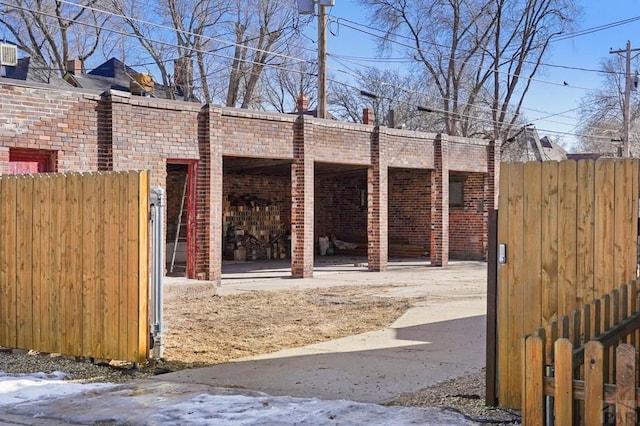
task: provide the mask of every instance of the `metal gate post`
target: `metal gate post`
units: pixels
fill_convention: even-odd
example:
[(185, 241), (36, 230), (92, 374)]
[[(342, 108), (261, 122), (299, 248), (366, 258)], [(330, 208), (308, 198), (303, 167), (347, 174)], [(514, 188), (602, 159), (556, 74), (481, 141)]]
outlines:
[(159, 359), (163, 357), (163, 351), (164, 347), (163, 336), (165, 330), (165, 326), (162, 321), (163, 315), (163, 277), (164, 273), (163, 250), (163, 221), (165, 202), (165, 192), (163, 188), (158, 187), (151, 190), (150, 198), (150, 202), (152, 226), (152, 288), (152, 318), (150, 326), (150, 330), (153, 341), (153, 358)]

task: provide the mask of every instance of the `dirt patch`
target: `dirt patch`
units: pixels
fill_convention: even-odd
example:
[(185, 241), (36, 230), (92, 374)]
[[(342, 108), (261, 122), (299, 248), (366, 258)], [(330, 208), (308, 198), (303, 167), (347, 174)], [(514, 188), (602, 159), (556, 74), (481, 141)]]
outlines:
[(381, 297), (390, 286), (351, 286), (277, 292), (259, 291), (235, 295), (217, 296), (212, 285), (191, 284), (168, 287), (165, 292), (165, 320), (169, 327), (165, 339), (164, 368), (175, 370), (227, 362), (236, 359), (273, 352), (281, 349), (303, 346), (387, 327), (408, 310), (411, 304), (420, 299)]

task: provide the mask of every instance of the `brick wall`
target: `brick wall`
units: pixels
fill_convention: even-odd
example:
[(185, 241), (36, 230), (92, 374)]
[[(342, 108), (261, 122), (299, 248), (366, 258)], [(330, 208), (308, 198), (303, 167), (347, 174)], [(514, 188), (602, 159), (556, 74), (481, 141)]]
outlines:
[[(451, 258), (464, 259), (483, 259), (485, 255), (485, 245), (484, 232), (486, 220), (485, 179), (484, 174), (476, 173), (465, 174), (463, 190), (464, 196), (464, 206), (449, 206), (449, 250)], [(452, 174), (452, 180), (461, 175)]]
[[(0, 146), (7, 148), (50, 150), (58, 152), (58, 171), (88, 171), (97, 170), (98, 161), (97, 138), (97, 115), (95, 111), (99, 96), (79, 92), (54, 90), (50, 87), (27, 87), (2, 83), (0, 87), (1, 94), (0, 101)], [(9, 170), (4, 166), (0, 165), (0, 170)]]
[(399, 169), (389, 169), (389, 241), (393, 243), (397, 242), (429, 246), (430, 242), (431, 216), (431, 171), (425, 170)]
[(332, 234), (340, 240), (365, 244), (367, 240), (367, 211), (366, 198), (364, 206), (361, 202), (361, 191), (364, 190), (366, 195), (367, 187), (366, 170), (357, 172), (358, 176), (332, 176), (316, 177), (315, 182), (315, 234), (314, 241), (317, 242), (319, 237)]
[[(283, 220), (291, 217), (293, 255), (292, 268), (294, 276), (311, 276), (315, 234), (336, 231), (346, 239), (369, 241), (369, 249), (377, 253), (377, 266), (383, 267), (386, 260), (381, 254), (386, 248), (388, 226), (390, 240), (407, 239), (411, 242), (424, 243), (437, 237), (434, 247), (456, 255), (476, 255), (486, 248), (486, 236), (479, 239), (465, 227), (472, 223), (473, 231), (487, 227), (475, 225), (485, 217), (478, 211), (478, 200), (492, 202), (491, 192), (497, 181), (499, 153), (485, 141), (445, 138), (445, 145), (440, 145), (435, 135), (323, 120), (307, 117), (213, 107), (196, 104), (139, 97), (112, 91), (103, 94), (0, 79), (0, 174), (8, 171), (8, 153), (11, 148), (47, 150), (56, 152), (58, 171), (134, 170), (147, 169), (151, 171), (151, 186), (167, 186), (167, 160), (197, 160), (197, 200), (195, 277), (218, 280), (221, 272), (223, 194), (230, 191), (229, 184), (235, 178), (223, 179), (223, 156), (291, 160), (291, 169), (273, 184), (263, 178), (238, 185), (255, 194), (268, 194), (281, 202)], [(464, 209), (448, 213), (448, 182), (437, 177), (448, 171), (478, 174), (468, 179)], [(356, 177), (315, 178), (316, 162), (348, 164), (369, 167), (366, 178), (364, 172)], [(360, 188), (367, 184), (367, 209), (360, 204)], [(387, 167), (405, 168), (392, 170), (387, 181)], [(451, 242), (448, 227), (449, 218), (452, 222)], [(479, 179), (488, 173), (492, 175), (481, 183)]]

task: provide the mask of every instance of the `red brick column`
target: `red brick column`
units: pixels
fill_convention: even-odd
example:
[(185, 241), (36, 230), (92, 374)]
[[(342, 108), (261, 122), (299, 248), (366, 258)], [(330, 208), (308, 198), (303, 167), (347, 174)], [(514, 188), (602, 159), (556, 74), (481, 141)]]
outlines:
[(431, 174), (432, 178), (431, 193), (431, 215), (432, 225), (431, 238), (430, 261), (433, 266), (447, 266), (449, 254), (449, 143), (446, 135), (439, 134), (434, 141), (434, 161), (435, 169)]
[(371, 161), (372, 165), (368, 170), (368, 270), (373, 271), (386, 271), (388, 266), (388, 172), (385, 136), (380, 127), (376, 127), (371, 136)]
[(223, 181), (222, 136), (218, 124), (221, 119), (221, 111), (206, 106), (198, 116), (198, 134), (200, 154), (200, 159), (198, 167), (196, 194), (197, 199), (196, 230), (196, 278), (210, 280), (220, 285), (222, 261), (222, 191)]
[(293, 278), (307, 278), (313, 276), (314, 246), (314, 162), (305, 143), (305, 139), (311, 140), (312, 129), (307, 129), (304, 116), (300, 116), (296, 122), (294, 129), (294, 138), (293, 142), (294, 158), (291, 171), (292, 180), (291, 185), (292, 208), (291, 213), (291, 269)]

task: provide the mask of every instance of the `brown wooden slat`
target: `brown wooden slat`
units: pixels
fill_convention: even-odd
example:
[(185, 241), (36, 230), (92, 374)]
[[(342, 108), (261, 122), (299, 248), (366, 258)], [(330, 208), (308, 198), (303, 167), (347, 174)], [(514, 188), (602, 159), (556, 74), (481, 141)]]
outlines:
[(43, 296), (43, 288), (46, 284), (43, 279), (43, 271), (47, 269), (47, 244), (44, 243), (48, 237), (47, 229), (44, 223), (45, 214), (44, 213), (45, 206), (47, 205), (43, 185), (46, 175), (41, 174), (34, 176), (33, 191), (33, 221), (32, 236), (34, 243), (32, 265), (33, 296), (32, 300), (33, 304), (33, 313), (34, 329), (33, 342), (35, 348), (44, 348), (44, 337), (48, 334), (42, 327), (43, 320), (46, 320), (46, 310), (43, 317), (43, 304), (46, 300)]
[[(104, 347), (104, 358), (113, 359), (118, 359), (119, 355), (118, 346), (119, 341), (118, 337), (118, 333), (112, 333), (111, 330), (120, 330), (119, 305), (118, 300), (110, 296), (120, 291), (118, 284), (120, 263), (117, 255), (118, 245), (118, 239), (113, 237), (119, 232), (119, 219), (120, 211), (118, 202), (110, 202), (105, 204), (103, 220), (104, 226), (103, 230), (104, 234), (103, 244), (104, 260), (104, 277), (103, 298), (104, 302), (103, 309), (104, 314), (102, 326), (105, 338)], [(103, 179), (104, 183), (105, 197), (109, 200), (117, 200), (120, 196), (120, 188), (118, 179)]]
[(585, 370), (585, 414), (584, 418), (587, 425), (596, 425), (602, 423), (602, 419), (604, 395), (603, 392), (604, 376), (603, 361), (604, 349), (601, 343), (594, 341), (586, 343), (584, 360)]
[(58, 243), (54, 251), (52, 268), (54, 276), (55, 287), (53, 291), (55, 295), (56, 307), (50, 314), (51, 319), (55, 317), (55, 352), (67, 353), (66, 343), (68, 340), (68, 331), (66, 321), (69, 310), (72, 309), (70, 299), (69, 301), (70, 286), (67, 276), (67, 272), (64, 266), (66, 248), (69, 240), (69, 229), (66, 228), (67, 212), (65, 204), (67, 189), (67, 175), (56, 175), (54, 178), (55, 194), (55, 204), (53, 204), (54, 216), (52, 223), (57, 234)]
[(138, 205), (138, 304), (138, 331), (137, 348), (136, 352), (139, 363), (147, 358), (149, 349), (149, 321), (148, 302), (149, 298), (148, 291), (149, 285), (148, 281), (149, 275), (149, 230), (148, 226), (149, 222), (149, 176), (148, 172), (144, 171), (139, 174)]
[(614, 180), (615, 163), (614, 160), (605, 159), (596, 161), (595, 172), (595, 184), (598, 189), (595, 194), (595, 215), (598, 219), (595, 223), (595, 238), (594, 245), (595, 249), (594, 256), (595, 261), (594, 270), (594, 287), (597, 294), (601, 294), (610, 293), (614, 287), (614, 267), (611, 258), (613, 251), (615, 229), (614, 224), (615, 187)]
[(498, 242), (502, 244), (507, 244), (507, 263), (499, 265), (498, 270), (498, 277), (497, 300), (498, 307), (497, 318), (498, 329), (497, 344), (497, 356), (498, 362), (497, 367), (498, 387), (497, 392), (499, 404), (507, 406), (508, 400), (508, 396), (509, 375), (512, 363), (509, 359), (510, 348), (509, 333), (509, 324), (510, 296), (509, 292), (510, 284), (510, 271), (512, 267), (510, 260), (512, 253), (509, 245), (509, 223), (510, 219), (509, 208), (509, 194), (512, 165), (502, 163), (500, 172), (499, 193), (499, 205), (500, 219), (498, 225)]
[(523, 192), (525, 176), (524, 164), (520, 163), (511, 164), (508, 205), (509, 213), (509, 237), (508, 249), (512, 255), (509, 258), (510, 269), (508, 290), (509, 294), (508, 333), (506, 339), (508, 343), (508, 357), (514, 366), (509, 372), (506, 383), (507, 389), (506, 399), (501, 401), (501, 405), (513, 408), (521, 407), (521, 398), (522, 372), (520, 367), (522, 360), (522, 349), (521, 338), (529, 330), (524, 330), (523, 323), (525, 279), (521, 272), (527, 263), (524, 256), (517, 255), (523, 252), (527, 237), (524, 233), (524, 199)]
[(555, 401), (554, 405), (555, 413), (555, 421), (558, 426), (573, 424), (573, 393), (572, 389), (573, 381), (573, 346), (570, 340), (566, 339), (558, 339), (555, 343)]
[[(547, 330), (547, 336), (552, 337), (549, 324), (558, 318), (558, 216), (558, 208), (559, 204), (558, 189), (559, 163), (554, 161), (542, 162), (541, 203), (542, 207), (541, 220), (541, 257), (541, 305), (541, 323)], [(551, 359), (553, 351), (553, 341), (550, 337), (546, 342), (546, 358)]]
[[(523, 376), (526, 386), (523, 390), (522, 417), (523, 425), (539, 425), (543, 424), (544, 414), (544, 371), (545, 367), (544, 352), (544, 338), (539, 335), (531, 335), (524, 338), (525, 354), (524, 371)], [(544, 335), (544, 330), (543, 330), (538, 333)]]
[(82, 288), (83, 249), (82, 226), (82, 182), (83, 176), (79, 174), (72, 174), (65, 179), (66, 191), (65, 216), (65, 226), (67, 230), (67, 247), (64, 260), (65, 278), (68, 284), (65, 288), (67, 292), (65, 296), (68, 302), (68, 306), (65, 316), (65, 326), (67, 330), (67, 340), (64, 346), (64, 353), (73, 354), (82, 354), (83, 319), (82, 304), (83, 299)]
[[(632, 169), (633, 163), (625, 160), (619, 160), (614, 162), (614, 186), (615, 202), (613, 214), (614, 218), (613, 251), (610, 258), (616, 260), (612, 262), (613, 272), (613, 283), (614, 288), (618, 288), (622, 285), (627, 283), (631, 278), (628, 273), (628, 256), (633, 255), (628, 250), (628, 244), (627, 243), (631, 229), (631, 220), (634, 216), (631, 210), (632, 200), (631, 196), (633, 171)], [(638, 213), (636, 209), (635, 217)]]
[(17, 288), (16, 335), (16, 343), (18, 348), (32, 348), (34, 343), (33, 320), (33, 290), (32, 269), (33, 247), (32, 225), (33, 217), (33, 179), (29, 176), (19, 176), (17, 180), (16, 207), (16, 254), (15, 284)]
[(567, 315), (576, 307), (577, 251), (577, 230), (576, 225), (578, 184), (577, 179), (577, 164), (572, 161), (560, 162), (559, 171), (559, 221), (558, 228), (563, 231), (558, 241), (559, 270), (558, 287), (558, 315)]
[(82, 341), (82, 355), (89, 357), (96, 350), (95, 327), (100, 314), (98, 284), (99, 286), (98, 265), (98, 256), (92, 256), (91, 253), (99, 253), (97, 204), (96, 199), (103, 195), (98, 193), (97, 189), (98, 175), (91, 173), (83, 176), (82, 185), (82, 199), (83, 211), (81, 228), (84, 242), (83, 249), (86, 254), (82, 264), (82, 277), (83, 315), (84, 319)]
[(585, 303), (589, 303), (596, 297), (594, 286), (594, 267), (595, 197), (596, 188), (595, 183), (595, 162), (590, 160), (582, 161), (577, 162), (578, 183), (576, 213), (576, 222), (574, 226), (576, 227), (577, 254), (576, 261), (576, 302), (575, 307)]
[(617, 367), (616, 374), (616, 425), (636, 425), (637, 421), (636, 408), (637, 408), (636, 381), (637, 357), (635, 348), (627, 344), (620, 344), (616, 349), (616, 363)]
[(521, 320), (522, 328), (517, 338), (541, 325), (542, 307), (542, 291), (541, 287), (542, 279), (542, 218), (543, 214), (541, 208), (542, 162), (529, 162), (524, 165), (522, 208), (523, 222), (523, 241), (527, 242), (521, 246), (522, 254), (521, 258), (526, 260), (517, 268), (520, 274), (519, 283), (521, 287)]
[(16, 232), (15, 228), (16, 218), (16, 203), (17, 179), (12, 176), (3, 176), (0, 180), (0, 230), (2, 237), (2, 244), (0, 244), (0, 313), (0, 345), (8, 347), (17, 347), (16, 322), (17, 289), (14, 284), (17, 258), (16, 253)]

